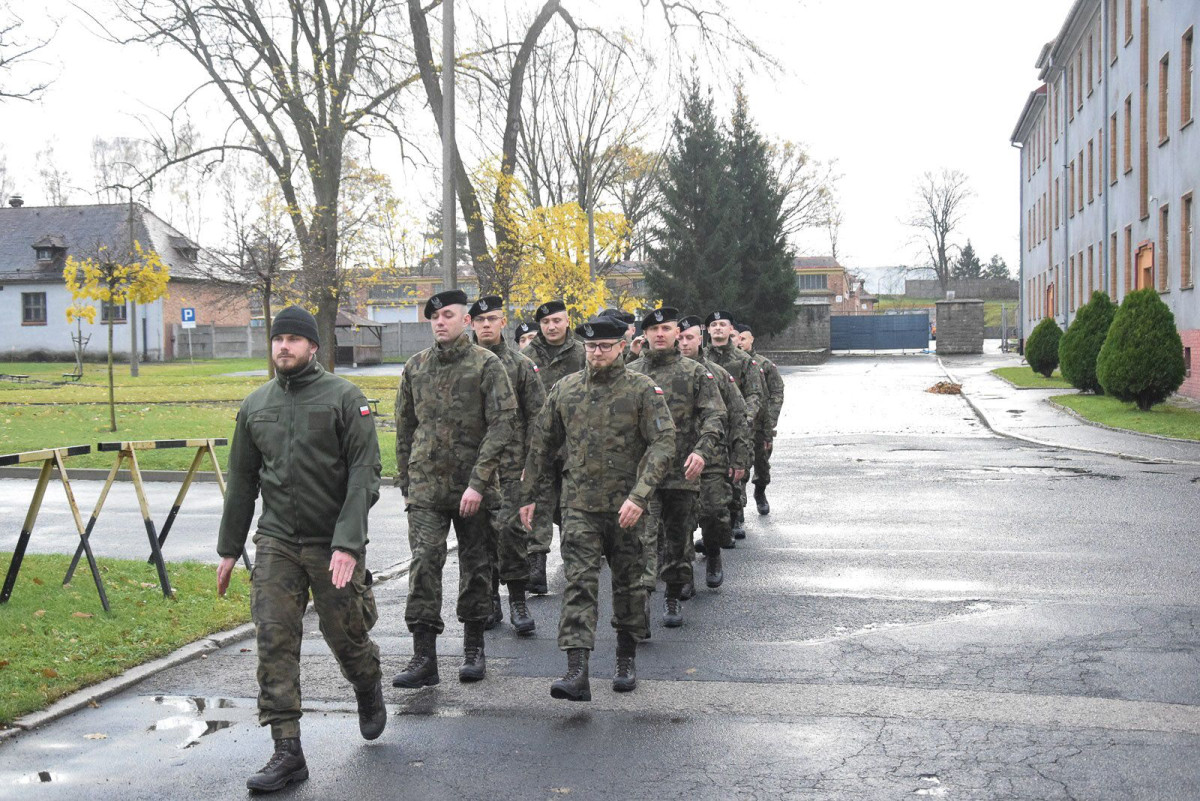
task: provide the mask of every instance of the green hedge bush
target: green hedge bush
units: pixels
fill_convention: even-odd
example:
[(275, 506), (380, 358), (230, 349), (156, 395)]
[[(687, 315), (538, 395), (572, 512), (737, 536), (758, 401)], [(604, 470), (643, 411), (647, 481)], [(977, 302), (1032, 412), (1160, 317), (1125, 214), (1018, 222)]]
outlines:
[(1134, 402), (1143, 412), (1163, 401), (1179, 388), (1185, 376), (1182, 341), (1176, 329), (1174, 315), (1153, 288), (1130, 292), (1117, 311), (1097, 361), (1097, 376), (1105, 392), (1122, 401)]
[(1033, 330), (1025, 342), (1025, 359), (1033, 370), (1047, 378), (1051, 377), (1058, 364), (1059, 357), (1058, 353), (1062, 332), (1058, 325), (1052, 317), (1045, 317)]
[(1062, 337), (1058, 349), (1059, 366), (1064, 379), (1079, 390), (1103, 394), (1103, 389), (1096, 376), (1097, 359), (1117, 309), (1106, 293), (1098, 290), (1093, 292), (1090, 301), (1079, 308), (1074, 319)]

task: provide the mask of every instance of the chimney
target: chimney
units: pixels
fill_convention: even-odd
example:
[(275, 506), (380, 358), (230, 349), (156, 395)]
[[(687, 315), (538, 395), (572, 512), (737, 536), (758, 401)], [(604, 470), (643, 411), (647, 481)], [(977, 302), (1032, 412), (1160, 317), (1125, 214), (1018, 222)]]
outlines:
[(19, 208), (24, 205), (24, 201), (20, 194), (13, 194), (9, 199), (9, 205), (13, 208)]

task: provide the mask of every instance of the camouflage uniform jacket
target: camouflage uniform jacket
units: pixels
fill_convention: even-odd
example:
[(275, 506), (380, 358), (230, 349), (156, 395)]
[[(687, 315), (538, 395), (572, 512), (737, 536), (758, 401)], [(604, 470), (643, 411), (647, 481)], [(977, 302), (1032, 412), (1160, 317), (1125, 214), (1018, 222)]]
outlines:
[(567, 456), (564, 469), (561, 506), (582, 511), (615, 513), (627, 498), (644, 509), (655, 490), (666, 477), (675, 453), (675, 428), (661, 389), (648, 377), (629, 371), (619, 358), (613, 364), (599, 370), (588, 369), (560, 380), (549, 392), (532, 439), (522, 487), (522, 505), (533, 502), (552, 478), (554, 456), (565, 444)]
[(545, 390), (542, 384), (537, 365), (529, 358), (508, 344), (501, 338), (497, 345), (486, 347), (499, 358), (504, 366), (517, 401), (517, 412), (512, 436), (501, 459), (500, 472), (503, 481), (518, 481), (525, 462), (529, 439), (532, 435), (534, 423), (545, 401)]
[(328, 374), (315, 359), (297, 375), (280, 375), (247, 395), (238, 412), (229, 456), (226, 494), (216, 550), (223, 558), (240, 556), (254, 515), (255, 501), (261, 491), (263, 508), (257, 524), (258, 533), (296, 544), (322, 544), (360, 556), (368, 541), (368, 510), (379, 498), (380, 458), (374, 417), (361, 390), (347, 380)]
[(762, 369), (766, 401), (761, 408), (758, 423), (760, 428), (765, 434), (767, 439), (774, 439), (784, 399), (784, 385), (777, 366), (770, 360), (757, 354), (753, 350), (749, 352), (753, 358), (757, 359)]
[(752, 426), (757, 419), (760, 408), (765, 400), (761, 372), (757, 360), (738, 348), (730, 341), (723, 346), (711, 345), (705, 352), (705, 358), (718, 364), (733, 376), (745, 402), (747, 413), (747, 418)]
[(563, 377), (584, 370), (586, 366), (586, 359), (582, 345), (576, 338), (572, 332), (568, 331), (566, 340), (552, 356), (553, 346), (548, 343), (539, 331), (522, 352), (532, 360), (538, 368), (543, 386), (547, 392)]
[(629, 365), (627, 369), (647, 375), (662, 389), (676, 429), (675, 459), (666, 479), (659, 485), (662, 489), (700, 490), (699, 480), (687, 481), (684, 477), (684, 465), (689, 455), (694, 451), (708, 463), (715, 462), (723, 446), (722, 437), (726, 408), (713, 373), (704, 365), (682, 356), (676, 349), (663, 352), (648, 350), (641, 357)]
[(740, 469), (748, 469), (752, 462), (752, 443), (748, 417), (745, 412), (745, 403), (733, 377), (724, 368), (712, 361), (706, 360), (701, 362), (713, 373), (716, 380), (726, 407), (722, 444), (723, 449), (714, 463), (706, 464), (705, 472), (714, 467), (724, 470), (729, 468)]
[(462, 495), (468, 486), (482, 494), (496, 489), (496, 478), (502, 455), (511, 438), (518, 406), (501, 359), (486, 349), (472, 344), (465, 333), (448, 345), (436, 344), (408, 359), (400, 379), (395, 406), (398, 483), (409, 504), (434, 509), (457, 509)]

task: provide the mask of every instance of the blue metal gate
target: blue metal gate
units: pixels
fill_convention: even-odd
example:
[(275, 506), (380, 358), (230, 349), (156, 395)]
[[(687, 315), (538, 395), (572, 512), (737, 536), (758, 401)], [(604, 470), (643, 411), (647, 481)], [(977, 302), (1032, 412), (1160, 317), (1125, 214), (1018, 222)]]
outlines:
[(831, 317), (831, 350), (889, 350), (896, 349), (921, 350), (929, 347), (930, 336), (928, 311), (922, 311), (917, 313), (878, 315), (839, 315)]

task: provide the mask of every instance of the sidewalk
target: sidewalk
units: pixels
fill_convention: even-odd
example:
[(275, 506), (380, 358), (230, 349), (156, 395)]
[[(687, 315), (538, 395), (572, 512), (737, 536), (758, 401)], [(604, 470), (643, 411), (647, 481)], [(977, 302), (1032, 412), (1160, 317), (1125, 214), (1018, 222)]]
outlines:
[(1020, 366), (1022, 358), (1014, 354), (985, 354), (981, 356), (940, 356), (939, 361), (952, 380), (962, 385), (963, 397), (994, 433), (1036, 444), (1110, 455), (1141, 461), (1172, 463), (1200, 464), (1200, 442), (1181, 441), (1104, 428), (1090, 424), (1049, 403), (1050, 397), (1071, 393), (1070, 389), (1018, 389), (990, 373), (995, 367)]

